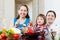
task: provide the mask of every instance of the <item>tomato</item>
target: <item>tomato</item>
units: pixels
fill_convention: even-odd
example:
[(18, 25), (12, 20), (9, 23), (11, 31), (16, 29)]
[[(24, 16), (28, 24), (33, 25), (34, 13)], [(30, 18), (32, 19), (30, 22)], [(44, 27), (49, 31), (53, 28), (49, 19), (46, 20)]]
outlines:
[(35, 31), (30, 28), (28, 28), (27, 33), (28, 34), (33, 34), (34, 32)]
[(19, 34), (14, 34), (13, 37), (14, 39), (18, 39), (19, 38)]
[(29, 24), (29, 26), (32, 26), (33, 25), (31, 21)]
[(7, 38), (6, 34), (2, 33), (1, 36), (2, 39), (6, 39)]

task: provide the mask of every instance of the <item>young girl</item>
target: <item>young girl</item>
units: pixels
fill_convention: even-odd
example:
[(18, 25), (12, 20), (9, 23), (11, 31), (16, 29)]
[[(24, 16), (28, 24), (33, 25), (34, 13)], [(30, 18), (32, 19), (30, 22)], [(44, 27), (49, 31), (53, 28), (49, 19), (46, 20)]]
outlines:
[(35, 31), (39, 33), (38, 38), (38, 40), (45, 40), (45, 36), (47, 32), (47, 29), (45, 23), (46, 25), (46, 19), (44, 15), (43, 14), (39, 14), (37, 17), (36, 21), (35, 30)]

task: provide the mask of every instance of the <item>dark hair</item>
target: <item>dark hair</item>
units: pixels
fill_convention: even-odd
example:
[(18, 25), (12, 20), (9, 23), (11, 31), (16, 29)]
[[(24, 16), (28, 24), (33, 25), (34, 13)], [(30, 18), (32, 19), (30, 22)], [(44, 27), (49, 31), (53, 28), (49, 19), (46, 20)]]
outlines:
[(48, 13), (51, 12), (54, 14), (54, 15), (56, 19), (56, 15), (55, 11), (51, 10), (49, 10), (46, 15), (46, 17)]
[[(44, 24), (46, 24), (46, 16), (42, 14), (40, 14), (36, 17), (42, 17), (44, 20)], [(37, 19), (36, 20), (37, 22)]]
[[(19, 7), (23, 6), (25, 6), (27, 10), (27, 13), (26, 18), (30, 18), (28, 14), (28, 6), (26, 5), (22, 5)], [(17, 19), (19, 19), (20, 15), (19, 16), (18, 14)], [(21, 8), (19, 8), (19, 9), (20, 9)]]

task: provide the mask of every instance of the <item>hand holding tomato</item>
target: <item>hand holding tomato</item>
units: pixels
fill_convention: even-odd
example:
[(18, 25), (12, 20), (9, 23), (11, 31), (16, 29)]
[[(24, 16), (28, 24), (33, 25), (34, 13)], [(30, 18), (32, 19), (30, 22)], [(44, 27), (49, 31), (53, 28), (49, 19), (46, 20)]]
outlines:
[(29, 26), (33, 26), (32, 21), (31, 23), (30, 21)]

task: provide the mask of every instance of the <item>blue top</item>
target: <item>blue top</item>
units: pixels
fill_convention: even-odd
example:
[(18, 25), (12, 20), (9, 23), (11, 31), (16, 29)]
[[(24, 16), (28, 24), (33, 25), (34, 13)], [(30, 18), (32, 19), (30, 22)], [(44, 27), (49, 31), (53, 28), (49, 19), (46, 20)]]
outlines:
[[(24, 26), (22, 25), (25, 24), (27, 26), (30, 21), (30, 18), (26, 18), (25, 22), (22, 24), (20, 24), (16, 27), (20, 29)], [(17, 21), (17, 18), (14, 18), (14, 26)]]

